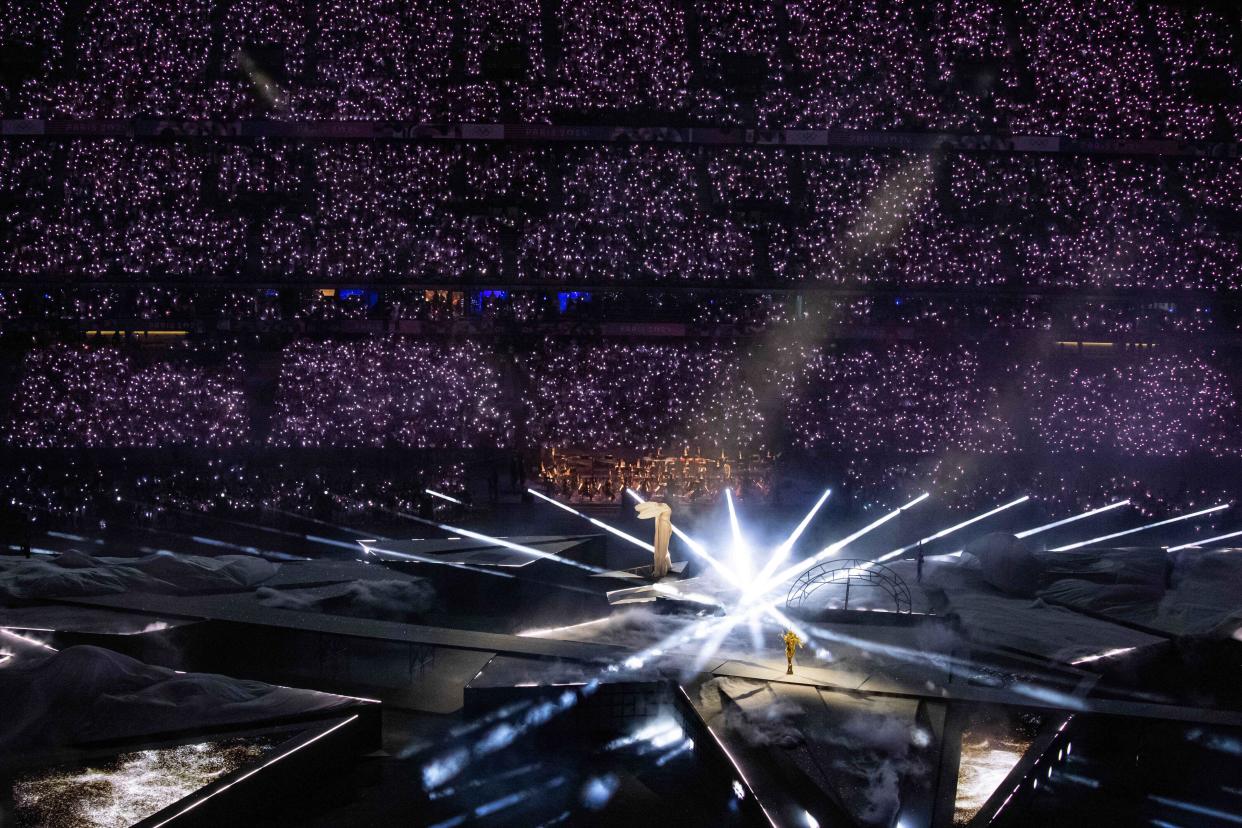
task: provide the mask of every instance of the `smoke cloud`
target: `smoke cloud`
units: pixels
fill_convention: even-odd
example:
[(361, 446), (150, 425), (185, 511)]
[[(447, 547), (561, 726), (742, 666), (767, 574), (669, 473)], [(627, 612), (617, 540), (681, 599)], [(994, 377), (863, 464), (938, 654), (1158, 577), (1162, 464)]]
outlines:
[(293, 592), (267, 587), (261, 587), (256, 590), (257, 600), (265, 606), (273, 608), (301, 611), (318, 612), (322, 611), (319, 600)]
[(350, 586), (348, 600), (351, 613), (386, 620), (402, 620), (428, 612), (434, 604), (435, 591), (431, 584), (422, 580), (387, 580), (383, 581), (354, 581)]
[(858, 787), (854, 790), (862, 798), (856, 816), (865, 824), (888, 825), (896, 818), (901, 806), (902, 781), (925, 778), (929, 766), (919, 751), (931, 742), (925, 730), (903, 717), (861, 712), (851, 716), (839, 726), (825, 731), (822, 735), (825, 740), (838, 748), (832, 764), (835, 769), (849, 774)]
[[(798, 725), (803, 713), (798, 705), (774, 693), (766, 684), (725, 677), (716, 677), (704, 683), (700, 689), (700, 708), (708, 719), (717, 712), (723, 715), (725, 728), (753, 747), (796, 747), (804, 742), (802, 728)], [(733, 703), (724, 704), (725, 697)]]

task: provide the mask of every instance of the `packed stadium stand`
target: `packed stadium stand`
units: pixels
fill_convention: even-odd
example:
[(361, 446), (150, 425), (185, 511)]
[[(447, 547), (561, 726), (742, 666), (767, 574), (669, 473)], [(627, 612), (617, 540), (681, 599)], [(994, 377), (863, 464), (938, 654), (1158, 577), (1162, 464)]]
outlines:
[(986, 491), (992, 482), (953, 477), (964, 457), (979, 478), (988, 458), (1106, 457), (1118, 463), (1191, 456), (1226, 464), (1237, 461), (1242, 271), (1242, 15), (1233, 4), (1166, 0), (726, 0), (447, 2), (200, 0), (185, 3), (13, 0), (0, 7), (0, 337), (9, 356), (0, 372), (2, 449), (33, 470), (50, 450), (92, 469), (99, 452), (214, 451), (242, 467), (305, 452), (395, 450), (431, 475), (451, 466), (460, 486), (490, 457), (582, 449), (635, 454), (749, 452), (828, 458), (847, 480), (877, 482), (859, 457), (895, 458), (880, 479), (931, 462), (949, 489)]

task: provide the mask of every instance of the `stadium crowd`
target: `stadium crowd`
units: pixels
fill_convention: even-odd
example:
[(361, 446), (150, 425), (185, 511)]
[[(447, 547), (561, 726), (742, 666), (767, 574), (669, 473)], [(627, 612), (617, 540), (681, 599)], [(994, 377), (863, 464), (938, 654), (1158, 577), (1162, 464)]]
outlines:
[(330, 447), (398, 445), (413, 448), (467, 448), (504, 446), (512, 440), (508, 405), (504, 404), (499, 372), (484, 349), (470, 343), (459, 345), (391, 339), (373, 339), (360, 342), (299, 342), (284, 351), (270, 443), (275, 446)]
[(1237, 233), (1242, 166), (1230, 161), (863, 152), (847, 154), (768, 149), (688, 151), (679, 148), (610, 146), (550, 152), (543, 148), (330, 143), (296, 150), (276, 143), (152, 145), (114, 140), (70, 141), (53, 152), (47, 143), (0, 141), (0, 276), (9, 281), (344, 283), (671, 285), (869, 287), (922, 289), (975, 288), (1015, 291), (1216, 290), (1242, 287), (1242, 237)]
[(252, 332), (281, 334), (347, 332), (365, 321), (366, 329), (380, 334), (415, 322), (428, 331), (442, 329), (499, 337), (559, 331), (582, 335), (599, 332), (607, 323), (678, 323), (691, 333), (719, 336), (753, 336), (796, 325), (830, 325), (840, 331), (902, 331), (966, 337), (1027, 332), (1066, 337), (1092, 337), (1142, 341), (1173, 334), (1235, 334), (1242, 329), (1242, 320), (1207, 297), (1174, 302), (1137, 298), (1100, 301), (1063, 296), (974, 297), (948, 294), (934, 296), (897, 292), (849, 296), (809, 293), (740, 293), (697, 291), (618, 290), (560, 291), (534, 289), (459, 291), (400, 288), (327, 290), (302, 287), (270, 288), (185, 288), (138, 285), (127, 287), (0, 287), (0, 322), (21, 323), (22, 330), (72, 337), (84, 331), (106, 330), (123, 339), (151, 329)]
[(219, 448), (240, 444), (249, 438), (249, 409), (243, 386), (244, 369), (239, 355), (229, 355), (218, 369), (203, 367), (186, 360), (160, 359), (145, 365), (140, 355), (116, 348), (61, 345), (29, 352), (12, 403), (12, 413), (6, 439), (11, 445), (33, 448), (74, 447), (158, 447), (176, 445)]
[(460, 462), (402, 457), (399, 463), (376, 462), (376, 458), (345, 458), (330, 466), (265, 454), (204, 459), (187, 453), (161, 460), (144, 453), (97, 456), (84, 454), (15, 462), (0, 472), (0, 504), (26, 512), (36, 524), (74, 531), (145, 528), (167, 523), (184, 525), (187, 516), (222, 519), (233, 522), (262, 516), (266, 526), (277, 526), (291, 513), (336, 523), (363, 514), (375, 517), (386, 510), (427, 516), (448, 510), (448, 502), (428, 497), (427, 487), (468, 500), (466, 466)]
[[(1, 502), (87, 529), (109, 522), (156, 523), (172, 512), (222, 516), (289, 510), (336, 522), (369, 510), (427, 514), (426, 485), (469, 498), (471, 480), (506, 456), (561, 452), (550, 486), (572, 498), (615, 500), (624, 484), (716, 495), (735, 476), (775, 500), (783, 485), (772, 469), (798, 461), (832, 469), (859, 509), (882, 509), (930, 479), (949, 508), (969, 509), (1023, 492), (1082, 508), (1127, 495), (1149, 516), (1224, 496), (1187, 470), (1145, 474), (1167, 458), (1215, 469), (1242, 454), (1235, 385), (1242, 282), (1242, 165), (1230, 158), (1056, 152), (917, 151), (862, 135), (856, 148), (553, 142), (304, 141), (263, 138), (122, 139), (89, 137), (90, 124), (51, 140), (7, 132), (0, 140), (0, 344), (13, 359), (0, 367)], [(1226, 4), (1092, 0), (477, 0), (449, 5), (438, 0), (184, 0), (10, 0), (0, 5), (0, 118), (469, 122), (538, 125), (726, 126), (1222, 141), (1242, 138), (1242, 11)]]
[(782, 4), (771, 0), (633, 0), (623, 10), (603, 0), (500, 3), (496, 0), (452, 6), (429, 0), (394, 5), (375, 0), (344, 3), (191, 0), (168, 16), (160, 3), (92, 2), (82, 12), (66, 0), (10, 0), (0, 12), (0, 45), (14, 55), (0, 98), (0, 112), (15, 117), (245, 117), (575, 123), (587, 120), (622, 122), (645, 116), (657, 122), (861, 129), (944, 129), (1100, 136), (1218, 137), (1242, 127), (1242, 79), (1237, 12), (1221, 6), (1098, 0), (1085, 9), (1067, 0), (796, 0)]
[(36, 348), (25, 357), (3, 433), (11, 447), (219, 447), (263, 445), (279, 448), (537, 449), (554, 447), (626, 453), (702, 451), (705, 455), (787, 449), (823, 456), (936, 457), (953, 452), (982, 456), (1027, 452), (1071, 456), (1092, 452), (1123, 457), (1238, 456), (1237, 407), (1225, 360), (1219, 354), (1140, 348), (1098, 359), (1072, 350), (1045, 355), (990, 354), (968, 345), (928, 343), (748, 346), (741, 344), (584, 342), (549, 339), (532, 348), (506, 353), (475, 342), (372, 337), (354, 341), (298, 340), (282, 349), (269, 420), (259, 414), (247, 382), (264, 369), (246, 366), (247, 352), (185, 348), (166, 352), (101, 344)]

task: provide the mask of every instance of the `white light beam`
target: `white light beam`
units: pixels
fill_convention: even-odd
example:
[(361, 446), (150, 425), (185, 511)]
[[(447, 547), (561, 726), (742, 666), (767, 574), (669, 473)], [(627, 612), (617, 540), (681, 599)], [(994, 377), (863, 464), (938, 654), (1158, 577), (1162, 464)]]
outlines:
[(725, 499), (727, 504), (732, 537), (731, 557), (733, 561), (734, 572), (739, 575), (741, 579), (749, 579), (752, 574), (752, 568), (751, 551), (749, 545), (742, 536), (730, 488), (724, 488)]
[(49, 645), (34, 638), (23, 635), (6, 628), (0, 628), (0, 634), (6, 635), (30, 645), (54, 652), (59, 652), (57, 649)]
[(592, 524), (609, 532), (649, 552), (654, 552), (653, 545), (620, 530), (570, 507), (531, 488), (526, 489), (531, 494), (587, 521)]
[(808, 526), (831, 493), (832, 489), (827, 489), (787, 539), (776, 548), (756, 579), (756, 583), (763, 584), (776, 568), (788, 558), (794, 545)]
[(461, 505), (465, 505), (461, 500), (428, 488), (423, 489), (427, 494), (454, 504)]
[(724, 492), (728, 509), (732, 538), (735, 545), (742, 542), (740, 527), (731, 493), (731, 489), (725, 487)]
[(1226, 503), (1195, 512), (1127, 530), (1055, 548), (1050, 551), (1066, 551), (1103, 541), (1131, 534), (1220, 511), (1229, 508), (1232, 504)]
[(953, 526), (943, 529), (917, 542), (892, 551), (876, 559), (877, 564), (898, 557), (908, 551), (916, 548), (921, 544), (930, 542), (947, 536), (961, 529), (999, 513), (1028, 500), (1029, 496), (1024, 496)]
[(1103, 513), (1129, 504), (1130, 500), (1126, 499), (1108, 505), (1060, 520), (1020, 532), (1014, 536), (1020, 539), (1027, 537)]
[(1240, 536), (1242, 536), (1242, 530), (1199, 540), (1193, 542), (1167, 548), (1167, 552), (1178, 551), (1184, 549), (1198, 547), (1202, 546), (1206, 544), (1220, 541)]
[(816, 564), (822, 560), (835, 554), (849, 544), (904, 512), (930, 496), (925, 492), (904, 505), (890, 512), (859, 530), (844, 538), (831, 544), (812, 557), (792, 565), (779, 573), (761, 586), (756, 592), (765, 593)]
[(422, 556), (386, 549), (376, 546), (381, 541), (375, 540), (362, 540), (357, 543), (363, 548), (364, 552), (382, 558), (386, 556), (416, 562), (448, 566), (491, 576), (510, 578), (516, 578), (513, 574), (471, 565), (455, 561), (448, 561), (432, 557)]
[(440, 523), (404, 513), (400, 513), (410, 519), (428, 525), (434, 526), (444, 531), (497, 545), (539, 558), (546, 559), (598, 574), (604, 574), (606, 570), (570, 559), (548, 552), (500, 538), (445, 524)]

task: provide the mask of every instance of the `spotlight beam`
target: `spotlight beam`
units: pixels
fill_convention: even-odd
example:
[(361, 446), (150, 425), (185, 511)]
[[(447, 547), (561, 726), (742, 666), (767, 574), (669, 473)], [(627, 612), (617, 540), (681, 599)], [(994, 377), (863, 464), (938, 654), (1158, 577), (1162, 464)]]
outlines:
[(593, 525), (603, 529), (649, 552), (654, 552), (654, 546), (644, 541), (570, 507), (531, 488), (527, 488), (527, 492), (559, 508), (585, 520)]
[(1199, 540), (1193, 542), (1167, 548), (1167, 552), (1171, 552), (1191, 548), (1200, 547), (1206, 544), (1220, 541), (1240, 536), (1242, 536), (1242, 531), (1237, 531)]
[[(806, 630), (772, 606), (753, 605), (743, 608), (742, 614), (732, 613), (722, 618), (700, 622), (677, 632), (635, 654), (628, 657), (620, 664), (614, 663), (604, 667), (604, 672), (614, 672), (621, 669), (636, 670), (642, 668), (649, 659), (659, 657), (672, 648), (694, 639), (717, 635), (722, 639), (743, 617), (752, 618), (759, 614), (767, 615), (787, 629), (792, 629), (811, 640)], [(714, 563), (732, 582), (736, 577), (703, 551), (700, 545), (686, 537), (685, 539), (692, 549)], [(478, 534), (420, 519), (420, 521), (468, 536)], [(865, 533), (860, 530), (837, 544), (843, 545)], [(897, 510), (893, 516), (928, 496), (924, 494), (911, 503)], [(643, 499), (630, 489), (630, 495), (641, 503)], [(796, 530), (789, 545), (796, 539), (801, 530)], [(886, 518), (875, 522), (871, 528), (883, 522)], [(701, 648), (698, 657), (702, 658), (705, 654)], [(809, 524), (810, 516), (803, 523)], [(568, 509), (561, 504), (556, 505)]]
[(725, 487), (724, 494), (728, 509), (732, 540), (730, 552), (734, 572), (739, 576), (739, 580), (749, 580), (753, 577), (752, 558), (752, 550), (742, 535), (733, 499), (730, 488)]
[(9, 636), (26, 644), (30, 645), (54, 652), (60, 651), (49, 645), (34, 638), (23, 635), (6, 628), (0, 628), (0, 634)]
[(945, 537), (957, 531), (1008, 509), (1029, 500), (1029, 496), (1025, 495), (1017, 499), (955, 525), (941, 530), (917, 542), (892, 551), (876, 559), (876, 563), (881, 563), (897, 557), (923, 544)]
[(550, 560), (587, 571), (596, 574), (604, 574), (606, 570), (566, 558), (558, 555), (504, 539), (429, 520), (405, 513), (401, 513), (405, 517), (423, 524), (435, 527), (447, 532), (500, 546), (538, 558)]
[(173, 511), (199, 518), (206, 518), (217, 522), (230, 524), (292, 538), (296, 540), (305, 541), (347, 549), (355, 551), (355, 544), (286, 530), (233, 519), (225, 518), (182, 509), (166, 504), (153, 504), (129, 499), (124, 501), (140, 507)]
[[(1033, 528), (1018, 533), (1014, 536), (1020, 539), (1028, 537), (1112, 510), (1129, 504), (1130, 500), (1126, 499), (1114, 503)], [(955, 557), (961, 557), (964, 551), (961, 549), (949, 554)]]
[(289, 511), (275, 507), (268, 507), (271, 511), (301, 520), (325, 526), (344, 533), (362, 537), (366, 536), (370, 533), (352, 527), (335, 524), (299, 513)]
[[(776, 608), (777, 602), (749, 604), (743, 608), (744, 618), (754, 618), (759, 615), (766, 615), (787, 629), (791, 629), (809, 641), (806, 630)], [(694, 551), (715, 567), (730, 583), (743, 590), (743, 594), (751, 594), (741, 578), (706, 552), (700, 544), (682, 532), (674, 525), (671, 529)], [(925, 493), (870, 525), (837, 542), (837, 549), (844, 546), (929, 496)], [(809, 523), (818, 509), (830, 494), (830, 489), (822, 496), (816, 506), (791, 536), (791, 541), (787, 541), (790, 547)], [(661, 653), (677, 635), (657, 644), (635, 657), (639, 662), (645, 661), (648, 652)], [(741, 621), (741, 616), (732, 613), (721, 620), (730, 629)], [(627, 488), (627, 493), (638, 502), (644, 502), (643, 498), (634, 490)], [(756, 579), (757, 583), (766, 585), (781, 582)], [(727, 628), (721, 635), (727, 635)], [(762, 592), (769, 591), (763, 587)]]
[(471, 566), (460, 562), (443, 560), (385, 549), (372, 545), (379, 541), (359, 541), (359, 545), (363, 548), (364, 552), (380, 558), (389, 557), (421, 563), (443, 565), (487, 575), (512, 579), (515, 575), (497, 570)]
[(754, 591), (758, 593), (765, 593), (815, 565), (824, 559), (830, 557), (851, 543), (899, 515), (929, 497), (929, 493), (925, 492), (904, 505), (890, 512), (844, 538), (831, 544), (812, 557), (794, 564), (782, 571)]
[(424, 492), (427, 494), (445, 501), (458, 505), (465, 505), (461, 500), (425, 487)]
[(1015, 537), (1021, 539), (1103, 513), (1129, 504), (1130, 500), (1126, 499), (1108, 505), (1060, 520), (1017, 533)]
[[(692, 640), (718, 635), (721, 639), (742, 620), (752, 618), (760, 614), (766, 615), (785, 628), (799, 632), (809, 643), (813, 640), (806, 630), (778, 610), (774, 604), (755, 603), (741, 608), (742, 612), (731, 613), (723, 618), (703, 621), (674, 633), (662, 640), (626, 658), (619, 664), (615, 662), (604, 667), (602, 672), (615, 672), (622, 669), (631, 670), (641, 669), (649, 659), (658, 658), (670, 649)], [(822, 551), (831, 554), (926, 498), (929, 494), (925, 493), (898, 509), (826, 548)], [(703, 550), (700, 544), (679, 533), (692, 549), (713, 563), (732, 582), (737, 582), (737, 577)], [(421, 522), (466, 536), (480, 537), (479, 533), (473, 533), (431, 521), (415, 518)], [(814, 510), (787, 543), (790, 547), (813, 516)], [(553, 711), (532, 724), (536, 727), (557, 711)], [(644, 501), (637, 493), (626, 489), (639, 502)], [(792, 568), (798, 571), (806, 566), (805, 562)], [(701, 648), (696, 658), (702, 658), (705, 654)], [(463, 756), (461, 764), (469, 761), (470, 756)], [(739, 531), (734, 537), (740, 537)]]
[(764, 584), (778, 566), (786, 560), (791, 552), (793, 547), (830, 495), (832, 490), (827, 489), (787, 539), (776, 548), (756, 579), (756, 583)]
[[(561, 509), (584, 519), (596, 526), (604, 529), (650, 552), (654, 552), (654, 546), (594, 518), (584, 514), (561, 502), (528, 488), (529, 493), (544, 500)], [(697, 596), (682, 592), (673, 586), (658, 583), (654, 585), (656, 591), (690, 600), (702, 600)]]
[(1066, 551), (1127, 535), (1217, 512), (1228, 508), (1233, 504), (1225, 503), (1216, 506), (1123, 531), (1078, 542), (1055, 548), (1050, 551)]
[[(387, 549), (374, 545), (381, 543), (383, 539), (358, 540), (365, 553), (382, 559), (388, 557), (420, 563), (425, 563), (473, 572), (479, 574), (510, 579), (516, 578), (516, 575), (493, 568), (473, 565), (455, 561), (449, 561)], [(598, 591), (562, 583), (556, 583), (535, 579), (531, 582), (546, 586), (550, 589), (558, 589), (598, 596)], [(404, 517), (402, 513), (393, 511), (392, 513)]]
[(724, 492), (728, 510), (733, 544), (740, 545), (743, 541), (739, 524), (730, 488), (725, 488)]

